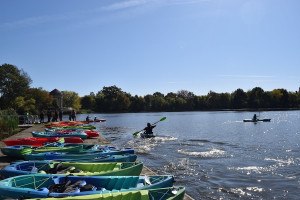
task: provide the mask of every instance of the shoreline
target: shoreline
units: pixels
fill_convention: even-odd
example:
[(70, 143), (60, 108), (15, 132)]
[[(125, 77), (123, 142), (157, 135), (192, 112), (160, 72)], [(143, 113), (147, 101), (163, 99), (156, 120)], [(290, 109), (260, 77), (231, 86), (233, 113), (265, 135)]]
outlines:
[[(171, 112), (169, 113), (178, 112), (222, 112), (226, 111), (245, 112), (257, 112), (276, 111), (299, 111), (300, 109), (300, 108), (260, 108), (256, 109), (250, 108), (244, 108), (240, 109), (212, 109), (198, 110), (194, 110), (176, 111), (150, 111), (132, 112), (102, 112), (98, 114), (109, 114), (128, 113), (156, 113)], [(84, 112), (78, 111), (77, 114), (97, 114), (97, 112), (96, 111)]]
[[(31, 131), (44, 131), (45, 126), (43, 125), (45, 124), (34, 124), (33, 126), (19, 132), (5, 139), (15, 139), (19, 138), (32, 137)], [(100, 136), (96, 138), (88, 139), (84, 140), (84, 143), (91, 144), (101, 144), (103, 145), (108, 144), (112, 144), (107, 140), (100, 134)], [(1, 151), (0, 152), (0, 168), (2, 168), (10, 164), (15, 159), (11, 159), (7, 156), (3, 155)], [(143, 166), (143, 171), (142, 169), (141, 175), (158, 175), (146, 166)], [(184, 200), (195, 200), (187, 194), (185, 194)], [(7, 146), (3, 143), (5, 142), (0, 141), (0, 148)]]

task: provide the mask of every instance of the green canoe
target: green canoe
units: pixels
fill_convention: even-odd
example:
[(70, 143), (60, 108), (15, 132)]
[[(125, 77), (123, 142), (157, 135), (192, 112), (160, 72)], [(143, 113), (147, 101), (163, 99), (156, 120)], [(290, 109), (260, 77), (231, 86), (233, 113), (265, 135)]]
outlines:
[[(171, 187), (169, 188), (162, 188), (158, 189), (144, 190), (125, 192), (114, 192), (106, 194), (99, 194), (80, 196), (67, 197), (63, 198), (59, 198), (59, 200), (183, 200), (185, 192), (185, 188), (183, 187)], [(53, 200), (58, 198), (41, 198), (39, 199), (34, 199), (37, 200)]]
[(17, 146), (12, 146), (2, 147), (1, 150), (3, 154), (12, 157), (19, 158), (23, 158), (23, 156), (29, 154), (33, 154), (49, 152), (62, 152), (77, 153), (82, 151), (83, 150), (83, 146), (82, 145), (63, 147), (65, 146), (51, 146), (35, 147), (23, 145), (15, 145)]

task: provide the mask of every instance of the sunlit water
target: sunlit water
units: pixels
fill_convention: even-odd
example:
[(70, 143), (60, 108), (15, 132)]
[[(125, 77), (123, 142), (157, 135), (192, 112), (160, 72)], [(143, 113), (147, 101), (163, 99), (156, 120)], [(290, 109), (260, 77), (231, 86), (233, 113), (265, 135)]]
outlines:
[[(271, 122), (249, 123), (243, 123), (243, 119), (252, 117), (254, 113), (250, 112), (191, 112), (169, 113), (94, 114), (90, 117), (106, 118), (108, 122), (96, 124), (101, 133), (116, 146), (135, 148), (138, 158), (159, 174), (171, 174), (175, 176), (177, 185), (184, 185), (188, 194), (196, 199), (299, 199), (300, 179), (300, 154), (299, 150), (300, 136), (300, 111), (285, 111), (281, 112), (265, 112), (257, 113), (259, 118), (272, 118)], [(147, 122), (154, 122), (165, 116), (167, 120), (160, 122), (154, 130), (157, 137), (150, 139), (133, 138), (131, 134), (144, 128)], [(85, 119), (86, 115), (78, 115), (81, 120)]]

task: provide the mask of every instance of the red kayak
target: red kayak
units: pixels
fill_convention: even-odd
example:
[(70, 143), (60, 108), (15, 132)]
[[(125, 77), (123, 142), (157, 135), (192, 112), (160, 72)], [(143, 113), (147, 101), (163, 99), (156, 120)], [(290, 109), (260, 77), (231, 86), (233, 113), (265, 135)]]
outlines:
[(83, 143), (84, 141), (79, 137), (65, 137), (64, 139), (65, 143)]
[(30, 137), (26, 138), (22, 138), (10, 140), (3, 140), (3, 141), (7, 146), (22, 145), (38, 146), (42, 146), (46, 143), (60, 142), (71, 143), (83, 143), (83, 141), (82, 139), (78, 137), (60, 138), (56, 137), (50, 138), (41, 138)]
[(71, 126), (75, 126), (87, 124), (89, 122), (83, 121), (63, 121), (59, 122), (52, 122), (45, 125), (45, 126), (49, 128), (50, 127), (60, 127)]

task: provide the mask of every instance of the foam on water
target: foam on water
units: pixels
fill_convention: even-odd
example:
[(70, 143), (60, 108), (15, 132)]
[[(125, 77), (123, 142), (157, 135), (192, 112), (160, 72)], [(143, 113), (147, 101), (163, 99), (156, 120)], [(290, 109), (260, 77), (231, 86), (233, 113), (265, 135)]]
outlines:
[(280, 159), (270, 158), (266, 158), (263, 160), (270, 161), (275, 161), (273, 162), (277, 163), (278, 166), (283, 167), (288, 165), (295, 164), (295, 162), (293, 158), (289, 158), (286, 160)]
[(273, 166), (261, 167), (255, 166), (239, 167), (228, 167), (229, 170), (241, 171), (243, 173), (247, 173), (245, 174), (249, 175), (253, 173), (255, 173), (260, 174), (264, 172), (268, 172), (276, 170), (277, 168), (274, 164)]
[(185, 155), (200, 157), (207, 158), (211, 158), (222, 157), (224, 156), (226, 152), (225, 151), (214, 148), (208, 151), (200, 152), (193, 151), (189, 151), (182, 149), (177, 150), (177, 152)]
[(153, 148), (162, 143), (164, 143), (168, 141), (173, 141), (178, 139), (174, 137), (164, 136), (166, 137), (158, 137), (142, 139), (143, 138), (138, 138), (128, 141), (127, 145), (135, 149), (135, 152), (138, 154), (149, 154)]

